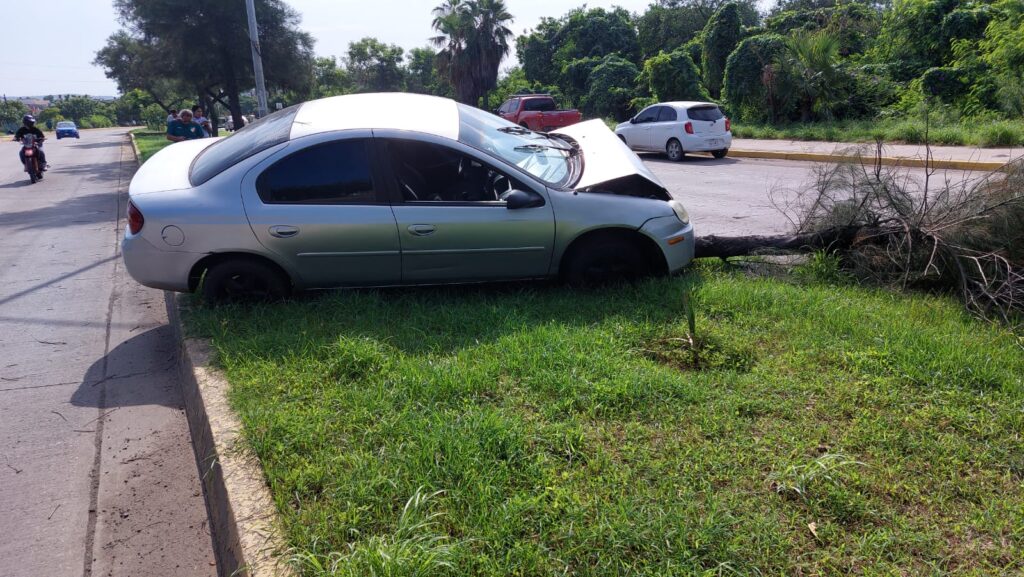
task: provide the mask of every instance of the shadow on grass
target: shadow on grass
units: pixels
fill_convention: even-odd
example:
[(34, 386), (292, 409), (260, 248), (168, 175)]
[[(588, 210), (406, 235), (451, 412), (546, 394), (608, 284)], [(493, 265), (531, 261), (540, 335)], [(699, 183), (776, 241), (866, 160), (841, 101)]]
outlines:
[(578, 290), (554, 283), (500, 283), (456, 286), (377, 289), (354, 289), (303, 294), (288, 302), (271, 305), (234, 305), (217, 308), (206, 307), (193, 298), (184, 296), (190, 328), (196, 336), (210, 337), (239, 346), (258, 351), (262, 358), (288, 356), (295, 350), (309, 346), (328, 346), (343, 338), (367, 338), (384, 343), (407, 354), (448, 354), (499, 340), (504, 336), (544, 325), (583, 327), (616, 320), (626, 323), (664, 323), (676, 318), (685, 323), (681, 297), (685, 288), (700, 285), (700, 274), (690, 271), (682, 276), (588, 290)]

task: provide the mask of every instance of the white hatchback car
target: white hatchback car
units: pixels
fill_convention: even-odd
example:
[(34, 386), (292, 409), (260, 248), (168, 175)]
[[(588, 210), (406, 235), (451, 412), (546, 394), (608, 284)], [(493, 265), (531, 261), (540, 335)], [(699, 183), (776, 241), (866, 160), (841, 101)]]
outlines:
[(660, 103), (647, 107), (628, 121), (617, 126), (615, 132), (633, 151), (663, 152), (673, 161), (681, 160), (686, 152), (710, 152), (716, 159), (725, 157), (732, 143), (731, 122), (715, 103), (685, 101)]

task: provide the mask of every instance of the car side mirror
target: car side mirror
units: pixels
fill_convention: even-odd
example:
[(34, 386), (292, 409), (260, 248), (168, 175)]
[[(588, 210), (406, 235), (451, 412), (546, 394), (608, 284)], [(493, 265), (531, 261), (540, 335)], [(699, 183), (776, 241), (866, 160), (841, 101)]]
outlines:
[(540, 207), (545, 204), (543, 197), (534, 192), (515, 189), (510, 191), (503, 196), (507, 209), (511, 210)]
[(632, 124), (637, 124), (637, 120), (635, 116), (629, 119), (629, 123)]

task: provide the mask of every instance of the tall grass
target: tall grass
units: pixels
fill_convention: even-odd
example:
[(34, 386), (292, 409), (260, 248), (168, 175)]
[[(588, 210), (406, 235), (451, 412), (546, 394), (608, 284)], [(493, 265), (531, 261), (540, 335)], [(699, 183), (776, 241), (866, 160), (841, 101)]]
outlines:
[[(923, 121), (887, 119), (874, 121), (845, 121), (782, 125), (778, 126), (733, 122), (733, 135), (739, 138), (776, 139), (841, 142), (870, 142), (879, 138), (890, 143), (922, 144), (925, 140), (925, 127)], [(1024, 146), (1024, 121), (1014, 120), (991, 121), (987, 120), (966, 120), (960, 122), (934, 123), (928, 129), (928, 140), (935, 145), (967, 145), (985, 147), (1009, 147)]]

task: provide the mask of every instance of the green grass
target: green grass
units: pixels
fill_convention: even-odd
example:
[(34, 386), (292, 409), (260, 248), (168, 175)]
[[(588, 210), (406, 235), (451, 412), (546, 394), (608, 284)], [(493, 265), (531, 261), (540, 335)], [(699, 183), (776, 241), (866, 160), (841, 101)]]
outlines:
[[(338, 292), (273, 306), (196, 309), (187, 314), (190, 333), (210, 337), (231, 385), (231, 401), (244, 423), (246, 438), (261, 460), (296, 563), (306, 575), (841, 575), (1019, 575), (1024, 569), (1024, 358), (1013, 334), (969, 318), (951, 298), (900, 295), (846, 285), (832, 264), (817, 258), (797, 281), (753, 278), (704, 264), (686, 276), (590, 292), (541, 285)], [(698, 355), (689, 350), (682, 294), (689, 288), (696, 311)]]
[[(866, 121), (845, 121), (782, 125), (764, 125), (735, 122), (732, 127), (734, 136), (738, 138), (781, 139), (844, 142), (872, 142), (878, 137), (890, 143), (922, 144), (925, 140), (924, 123), (919, 121), (887, 119)], [(934, 145), (965, 145), (985, 147), (1005, 147), (1024, 146), (1024, 121), (1001, 121), (969, 120), (962, 123), (934, 124), (929, 128), (929, 140)]]
[(141, 156), (140, 163), (143, 163), (159, 150), (171, 144), (166, 138), (165, 132), (158, 132), (136, 131), (134, 133), (136, 142)]

